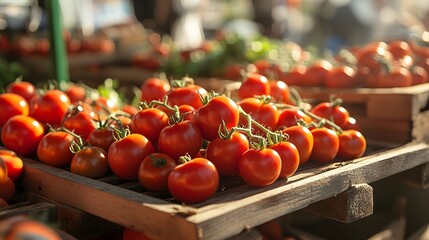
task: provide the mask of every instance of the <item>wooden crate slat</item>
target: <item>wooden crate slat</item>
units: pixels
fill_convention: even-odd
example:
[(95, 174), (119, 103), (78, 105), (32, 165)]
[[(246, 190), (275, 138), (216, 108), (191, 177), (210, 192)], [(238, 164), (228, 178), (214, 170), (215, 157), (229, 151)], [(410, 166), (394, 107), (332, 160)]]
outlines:
[(367, 184), (359, 184), (353, 186), (347, 190), (335, 196), (325, 200), (310, 205), (305, 209), (311, 212), (337, 221), (345, 223), (349, 223), (371, 215), (372, 215), (373, 211), (373, 190), (371, 186)]
[(238, 186), (230, 190), (220, 192), (206, 202), (193, 206), (183, 206), (154, 198), (135, 192), (95, 180), (78, 176), (60, 169), (52, 168), (32, 160), (25, 159), (25, 173), (22, 178), (25, 188), (70, 206), (78, 208), (118, 224), (144, 231), (151, 235), (167, 239), (179, 236), (189, 239), (214, 239), (225, 238), (236, 235), (262, 223), (306, 207), (311, 204), (336, 195), (357, 184), (370, 183), (422, 164), (428, 161), (426, 157), (429, 152), (429, 146), (424, 143), (413, 143), (404, 146), (347, 162), (333, 164), (322, 167), (320, 171), (304, 171), (292, 177), (287, 181), (281, 180), (266, 188), (254, 188), (247, 185)]
[(429, 163), (425, 163), (425, 164), (420, 165), (411, 169), (397, 174), (391, 177), (395, 180), (401, 182), (410, 186), (425, 189), (429, 188)]

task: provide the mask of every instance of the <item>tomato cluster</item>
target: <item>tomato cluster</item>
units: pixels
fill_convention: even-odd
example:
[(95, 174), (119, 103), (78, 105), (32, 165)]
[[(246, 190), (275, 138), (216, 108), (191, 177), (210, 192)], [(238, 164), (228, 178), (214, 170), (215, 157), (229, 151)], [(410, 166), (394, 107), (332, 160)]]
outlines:
[[(2, 145), (24, 157), (35, 157), (41, 162), (54, 167), (69, 169), (73, 173), (96, 179), (103, 178), (109, 171), (125, 181), (139, 181), (147, 191), (168, 191), (177, 201), (188, 204), (205, 201), (218, 191), (220, 178), (224, 176), (233, 175), (240, 177), (248, 184), (257, 187), (267, 186), (279, 179), (286, 179), (294, 174), (300, 166), (309, 161), (325, 163), (338, 159), (345, 160), (361, 157), (365, 150), (365, 138), (349, 124), (351, 118), (347, 110), (341, 106), (339, 101), (321, 103), (309, 109), (293, 97), (288, 86), (281, 81), (271, 80), (256, 71), (248, 74), (238, 90), (237, 100), (215, 92), (209, 92), (188, 78), (168, 83), (160, 78), (150, 78), (141, 85), (141, 100), (139, 108), (123, 104), (109, 104), (110, 99), (105, 97), (90, 99), (89, 89), (73, 83), (64, 90), (54, 89), (39, 93), (26, 82), (15, 82), (8, 92), (0, 95), (0, 108), (4, 113), (0, 119)], [(10, 169), (8, 174), (11, 181), (19, 178), (22, 165), (17, 155), (6, 156), (0, 155)]]

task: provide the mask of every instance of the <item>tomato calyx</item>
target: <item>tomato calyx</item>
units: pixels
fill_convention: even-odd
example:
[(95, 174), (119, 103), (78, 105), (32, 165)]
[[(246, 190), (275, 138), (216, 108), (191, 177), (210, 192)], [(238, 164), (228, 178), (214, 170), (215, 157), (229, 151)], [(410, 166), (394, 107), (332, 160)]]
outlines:
[(156, 157), (151, 154), (147, 156), (151, 159), (151, 160), (154, 167), (158, 168), (162, 168), (167, 164), (167, 160), (165, 158), (161, 157)]
[(192, 157), (188, 154), (185, 154), (187, 155), (181, 156), (178, 158), (178, 163), (181, 164), (182, 164), (192, 161)]
[(195, 83), (194, 79), (187, 76), (186, 76), (181, 79), (175, 79), (170, 82), (171, 87), (174, 88), (186, 87), (194, 85)]

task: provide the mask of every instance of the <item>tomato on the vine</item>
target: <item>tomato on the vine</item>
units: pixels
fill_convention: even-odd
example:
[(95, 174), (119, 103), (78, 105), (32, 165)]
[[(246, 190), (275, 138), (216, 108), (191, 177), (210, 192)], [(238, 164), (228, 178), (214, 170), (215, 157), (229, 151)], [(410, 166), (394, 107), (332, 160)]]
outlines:
[(84, 101), (86, 97), (86, 91), (85, 87), (82, 86), (77, 84), (73, 84), (69, 86), (64, 90), (65, 94), (69, 97), (71, 103), (76, 103), (80, 101)]
[(133, 133), (122, 138), (112, 143), (109, 149), (108, 154), (108, 162), (111, 169), (116, 176), (125, 180), (137, 180), (139, 167), (144, 158), (151, 154), (155, 152), (155, 149), (151, 142), (144, 136), (140, 134)]
[(311, 111), (314, 114), (318, 116), (329, 120), (334, 122), (337, 125), (342, 128), (347, 122), (350, 115), (347, 109), (334, 102), (321, 102), (312, 108)]
[(7, 176), (14, 181), (16, 181), (22, 174), (24, 164), (21, 158), (16, 155), (15, 152), (8, 150), (0, 150), (0, 158), (2, 158), (7, 168)]
[(247, 138), (244, 134), (238, 132), (234, 132), (230, 139), (225, 139), (220, 137), (212, 140), (209, 143), (206, 150), (206, 155), (207, 159), (211, 161), (216, 167), (220, 175), (235, 175), (239, 174), (239, 162), (241, 157), (243, 153), (249, 149), (249, 142)]
[(203, 142), (203, 138), (201, 132), (196, 124), (188, 120), (186, 120), (166, 127), (160, 132), (158, 140), (158, 145), (159, 151), (168, 155), (177, 161), (181, 156), (188, 154), (192, 157), (196, 155), (199, 152)]
[(204, 88), (198, 85), (188, 85), (190, 86), (183, 87), (179, 87), (173, 88), (167, 93), (168, 99), (167, 103), (171, 106), (178, 105), (176, 106), (185, 105), (189, 105), (196, 109), (200, 108), (203, 104), (201, 100), (201, 97), (203, 97), (207, 95), (207, 90)]
[(366, 140), (364, 136), (358, 131), (354, 130), (344, 130), (339, 136), (339, 151), (338, 149), (337, 157), (343, 160), (348, 160), (357, 158), (361, 157), (365, 153), (366, 147)]
[(331, 162), (336, 156), (338, 152), (339, 148), (339, 138), (336, 132), (330, 129), (325, 127), (317, 128), (311, 130), (312, 136), (313, 134), (314, 143), (310, 159), (317, 162), (324, 163)]
[(279, 114), (279, 118), (277, 126), (278, 127), (276, 128), (281, 130), (286, 128), (289, 127), (298, 125), (297, 121), (301, 120), (305, 122), (306, 123), (310, 123), (312, 120), (312, 118), (304, 113), (303, 111), (298, 108), (286, 108), (282, 110), (281, 110)]
[(93, 121), (95, 116), (94, 112), (81, 111), (72, 109), (70, 115), (66, 114), (63, 119), (65, 128), (75, 133), (85, 139), (88, 137), (91, 132), (95, 130), (96, 127)]
[(303, 80), (306, 74), (307, 68), (304, 64), (299, 64), (292, 66), (287, 72), (281, 75), (281, 80), (285, 82), (288, 86), (300, 86), (304, 85)]
[(113, 127), (109, 126), (105, 127), (102, 127), (94, 129), (88, 136), (86, 140), (88, 141), (86, 142), (92, 146), (97, 146), (108, 152), (111, 144), (115, 141), (113, 134), (114, 132)]
[(239, 162), (239, 171), (240, 175), (244, 181), (248, 184), (252, 186), (259, 187), (264, 187), (269, 185), (275, 182), (278, 178), (280, 174), (282, 166), (282, 161), (280, 156), (275, 150), (268, 148), (258, 150), (260, 149), (250, 149), (243, 154)]
[(133, 116), (130, 127), (132, 132), (141, 134), (148, 138), (153, 144), (157, 144), (159, 135), (162, 129), (168, 126), (168, 122), (169, 118), (167, 114), (163, 111), (159, 109), (155, 108), (148, 108), (146, 109), (140, 110), (137, 114)]
[(240, 86), (237, 92), (238, 93), (238, 97), (240, 100), (251, 97), (263, 95), (269, 95), (270, 93), (270, 83), (267, 78), (263, 75), (256, 73), (251, 73), (246, 76), (246, 77)]
[(239, 119), (239, 112), (237, 104), (231, 99), (225, 96), (217, 96), (210, 100), (207, 104), (196, 110), (192, 121), (197, 125), (201, 132), (204, 139), (209, 140), (209, 141), (219, 137), (219, 133), (218, 132), (223, 121), (227, 129), (237, 126)]
[(33, 155), (36, 151), (39, 144), (44, 135), (44, 129), (40, 122), (31, 117), (22, 115), (18, 115), (9, 119), (3, 126), (1, 132), (1, 141), (6, 148), (15, 152), (20, 155), (25, 156), (29, 156)]
[(12, 117), (18, 115), (24, 115), (28, 116), (29, 114), (29, 107), (28, 103), (24, 98), (19, 95), (12, 93), (3, 93), (5, 94), (0, 94), (0, 129), (4, 124), (4, 123)]
[(172, 196), (179, 201), (186, 204), (192, 204), (205, 201), (215, 194), (218, 188), (219, 182), (219, 175), (217, 170), (213, 163), (204, 158), (195, 158), (175, 167), (170, 173), (168, 177), (168, 189)]
[(285, 82), (276, 80), (272, 80), (271, 82), (270, 80), (270, 96), (272, 97), (272, 101), (274, 102), (281, 103), (288, 103), (288, 104), (292, 103), (291, 99), (290, 98), (290, 91), (288, 86)]
[(159, 78), (153, 77), (154, 78), (149, 78), (145, 80), (142, 84), (140, 88), (141, 92), (141, 101), (151, 102), (153, 100), (162, 100), (163, 98), (167, 93), (171, 89), (169, 83), (165, 80)]
[(30, 115), (42, 123), (46, 123), (52, 125), (59, 125), (67, 112), (69, 107), (71, 104), (69, 99), (67, 95), (63, 91), (59, 90), (49, 90), (44, 94), (37, 99), (34, 106), (34, 112)]
[(359, 82), (358, 83), (358, 79), (356, 76), (356, 70), (351, 67), (347, 66), (339, 66), (332, 68), (332, 70), (328, 72), (324, 83), (326, 87), (333, 88), (348, 88), (357, 87)]
[(299, 126), (292, 126), (287, 128), (282, 131), (282, 133), (286, 134), (289, 136), (288, 141), (289, 142), (293, 143), (296, 147), (298, 149), (300, 162), (299, 165), (302, 165), (308, 161), (311, 155), (314, 143), (313, 135), (312, 135), (310, 130), (306, 127), (297, 125)]
[(415, 66), (411, 69), (412, 79), (412, 85), (414, 85), (426, 83), (429, 81), (429, 75), (427, 71), (423, 68), (419, 66)]
[(6, 202), (10, 202), (13, 198), (15, 196), (16, 188), (14, 181), (8, 177), (7, 177), (6, 181), (2, 182), (0, 182), (0, 199), (4, 199)]
[(282, 163), (281, 171), (279, 177), (279, 178), (284, 179), (286, 179), (294, 174), (298, 168), (300, 163), (299, 154), (298, 150), (294, 144), (290, 142), (283, 141), (270, 146), (268, 147), (271, 149), (275, 150), (280, 156)]
[(375, 82), (376, 87), (384, 88), (401, 87), (407, 87), (412, 85), (412, 75), (408, 69), (400, 66), (393, 66), (389, 71), (380, 73), (377, 77), (376, 80), (376, 84)]
[(32, 83), (25, 81), (17, 81), (10, 83), (6, 88), (6, 92), (9, 93), (14, 93), (21, 96), (29, 102), (33, 97), (37, 95), (36, 88)]
[(107, 155), (106, 151), (99, 147), (95, 146), (87, 146), (75, 153), (71, 161), (70, 166), (70, 171), (73, 173), (90, 178), (97, 179), (105, 176), (109, 169), (109, 164), (107, 159)]
[(322, 59), (321, 59), (314, 62), (307, 67), (306, 73), (302, 80), (301, 85), (302, 86), (315, 87), (319, 87), (323, 86), (326, 81), (326, 78), (330, 71), (332, 71), (333, 66), (329, 61)]
[[(276, 106), (271, 102), (265, 102), (264, 100), (257, 98), (252, 97), (241, 100), (238, 105), (256, 121), (261, 124), (267, 128), (271, 130), (276, 130), (279, 118), (279, 112)], [(247, 120), (240, 116), (240, 122), (243, 126), (247, 124)], [(256, 130), (257, 133), (261, 131)]]
[(177, 166), (177, 162), (172, 158), (166, 154), (162, 153), (152, 153), (145, 158), (139, 166), (138, 177), (140, 184), (145, 188), (150, 191), (168, 191), (168, 176), (173, 169)]
[(62, 131), (53, 131), (55, 132), (50, 132), (45, 135), (40, 142), (37, 149), (37, 156), (40, 161), (48, 165), (61, 168), (69, 166), (74, 154), (71, 152), (70, 147), (75, 138), (69, 133)]

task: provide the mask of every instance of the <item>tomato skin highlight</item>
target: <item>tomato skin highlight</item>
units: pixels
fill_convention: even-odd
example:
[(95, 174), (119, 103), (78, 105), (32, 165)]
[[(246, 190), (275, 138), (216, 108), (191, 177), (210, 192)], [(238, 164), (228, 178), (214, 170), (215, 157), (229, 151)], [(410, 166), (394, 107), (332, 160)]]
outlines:
[(9, 119), (2, 128), (1, 135), (1, 141), (4, 146), (10, 150), (14, 151), (19, 155), (26, 156), (30, 156), (36, 153), (37, 148), (44, 135), (44, 129), (40, 122), (29, 116), (18, 115)]
[(343, 160), (348, 160), (355, 159), (361, 157), (365, 153), (366, 147), (366, 140), (364, 136), (358, 131), (354, 130), (344, 130), (339, 136), (339, 151), (338, 149), (337, 157)]
[(140, 165), (138, 174), (138, 178), (141, 185), (145, 188), (150, 191), (168, 191), (168, 176), (170, 173), (177, 165), (176, 161), (166, 154), (162, 153), (154, 153), (149, 155), (144, 159)]
[(195, 158), (187, 162), (179, 165), (171, 171), (168, 177), (168, 188), (173, 197), (179, 201), (186, 204), (192, 204), (202, 202), (210, 198), (217, 191), (219, 183), (219, 175), (217, 170), (213, 163), (204, 158)]
[(239, 100), (245, 99), (246, 98), (253, 97), (256, 95), (269, 95), (270, 93), (270, 84), (267, 78), (263, 75), (256, 73), (252, 73), (247, 75), (245, 79), (237, 91)]
[(36, 96), (36, 87), (32, 83), (25, 81), (16, 81), (11, 83), (7, 86), (6, 91), (8, 93), (13, 93), (17, 94), (21, 96), (28, 101), (35, 96)]
[(312, 152), (310, 157), (313, 161), (321, 163), (325, 163), (330, 162), (334, 159), (338, 152), (339, 148), (339, 139), (337, 133), (330, 129), (323, 127), (321, 128), (316, 128), (311, 131), (314, 139), (314, 143)]
[(71, 134), (64, 132), (59, 131), (55, 132), (51, 132), (45, 135), (38, 145), (37, 152), (38, 160), (48, 165), (56, 167), (61, 168), (69, 166), (74, 154), (71, 152), (70, 147), (74, 138)]
[(264, 187), (269, 185), (275, 182), (278, 178), (281, 172), (282, 162), (279, 154), (273, 149), (266, 148), (261, 150), (250, 149), (243, 154), (240, 160), (239, 165), (239, 171), (240, 175), (246, 183), (252, 186), (257, 187)]
[(90, 147), (85, 147), (78, 152), (74, 154), (70, 164), (70, 171), (73, 173), (90, 178), (97, 179), (102, 177), (106, 175), (106, 174), (109, 169), (109, 164), (107, 158), (107, 154), (105, 150), (99, 147), (93, 146), (88, 146)]
[(232, 135), (231, 139), (216, 138), (209, 143), (206, 150), (206, 155), (207, 159), (211, 161), (216, 167), (220, 175), (235, 175), (239, 174), (239, 162), (241, 157), (243, 153), (249, 149), (249, 142), (247, 138), (244, 134), (235, 131)]
[(142, 135), (138, 134), (131, 134), (119, 140), (114, 142), (110, 147), (108, 153), (108, 162), (111, 169), (115, 175), (122, 179), (127, 180), (133, 181), (138, 179), (138, 170), (140, 165), (144, 158), (150, 154), (156, 152), (151, 142), (147, 138)]

